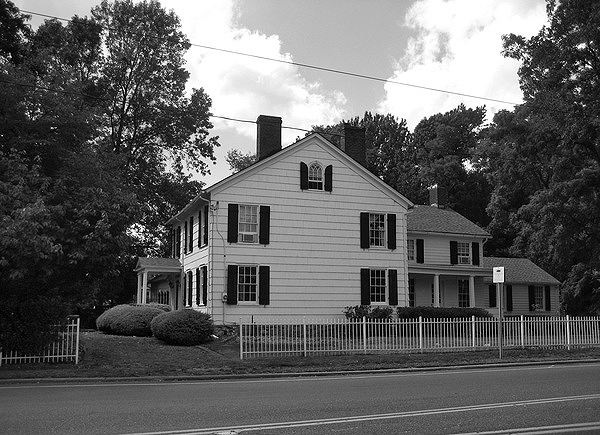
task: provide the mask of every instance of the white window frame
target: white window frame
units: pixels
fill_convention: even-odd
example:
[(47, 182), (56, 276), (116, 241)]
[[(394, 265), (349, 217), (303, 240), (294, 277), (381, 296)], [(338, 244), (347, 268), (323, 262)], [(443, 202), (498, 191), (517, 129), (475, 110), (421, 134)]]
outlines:
[(458, 279), (457, 287), (458, 299), (458, 307), (462, 308), (466, 308), (470, 307), (470, 300), (469, 283), (469, 279)]
[(387, 300), (388, 290), (387, 269), (374, 269), (370, 269), (369, 280), (369, 295), (370, 301), (372, 305), (377, 305), (386, 304), (388, 299)]
[(382, 213), (369, 213), (369, 247), (382, 248), (386, 248), (386, 214)]
[(407, 260), (410, 261), (415, 261), (415, 253), (416, 255), (415, 248), (415, 240), (413, 239), (407, 239)]
[(324, 190), (324, 176), (323, 167), (320, 163), (315, 161), (309, 164), (308, 169), (308, 190)]
[(259, 269), (258, 265), (250, 265), (246, 264), (244, 265), (238, 265), (237, 288), (237, 299), (239, 304), (249, 304), (254, 305), (258, 304)]
[(415, 281), (415, 279), (413, 278), (409, 278), (408, 300), (408, 306), (411, 307), (415, 307), (416, 305)]
[(536, 311), (541, 311), (545, 310), (545, 293), (544, 286), (540, 285), (534, 285), (534, 304), (536, 307)]
[(457, 242), (457, 247), (458, 265), (471, 265), (471, 244), (468, 242)]
[(259, 221), (259, 205), (240, 204), (238, 214), (238, 239), (240, 243), (258, 244), (259, 240)]

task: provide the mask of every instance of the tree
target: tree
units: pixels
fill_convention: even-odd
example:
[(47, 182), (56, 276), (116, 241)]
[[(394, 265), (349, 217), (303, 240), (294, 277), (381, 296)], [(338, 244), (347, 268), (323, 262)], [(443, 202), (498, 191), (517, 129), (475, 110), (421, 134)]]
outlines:
[[(491, 211), (497, 210), (504, 200), (510, 205), (507, 215), (502, 219), (510, 221), (515, 237), (510, 252), (526, 255), (551, 272), (560, 280), (564, 280), (563, 293), (566, 306), (573, 313), (580, 312), (584, 299), (586, 307), (600, 307), (596, 277), (600, 268), (600, 126), (597, 121), (600, 115), (600, 4), (592, 0), (548, 0), (547, 4), (548, 26), (542, 28), (538, 34), (529, 39), (512, 34), (504, 37), (504, 54), (520, 61), (519, 78), (525, 101), (510, 118), (503, 114), (495, 120), (492, 136), (497, 145), (508, 146), (502, 153), (510, 155), (516, 168), (500, 164), (489, 165), (491, 177), (501, 183), (495, 187), (496, 205), (492, 204)], [(524, 175), (524, 182), (514, 187), (515, 174)]]
[(256, 162), (256, 154), (251, 152), (244, 154), (240, 150), (234, 149), (230, 149), (227, 153), (225, 160), (229, 164), (231, 172), (236, 173), (250, 166)]
[(22, 60), (24, 44), (25, 40), (30, 36), (31, 30), (25, 23), (30, 17), (20, 13), (17, 7), (11, 2), (7, 0), (0, 0), (0, 58), (4, 57), (13, 63), (18, 63)]
[[(486, 112), (484, 107), (478, 107), (474, 109), (467, 108), (461, 104), (457, 108), (445, 113), (440, 113), (424, 119), (418, 123), (413, 132), (412, 145), (415, 150), (417, 163), (420, 169), (421, 183), (425, 186), (430, 186), (436, 184), (446, 187), (448, 191), (448, 206), (460, 213), (475, 223), (485, 227), (488, 221), (485, 211), (490, 192), (490, 188), (484, 175), (478, 168), (472, 165), (480, 131), (484, 121)], [(426, 199), (421, 195), (422, 200)]]

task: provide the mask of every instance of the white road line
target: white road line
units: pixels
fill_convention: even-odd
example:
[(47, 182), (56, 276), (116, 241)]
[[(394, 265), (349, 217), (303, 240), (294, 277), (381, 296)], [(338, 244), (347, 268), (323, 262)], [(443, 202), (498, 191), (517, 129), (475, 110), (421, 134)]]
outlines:
[(566, 425), (545, 426), (525, 428), (516, 428), (504, 430), (490, 431), (466, 433), (454, 434), (455, 435), (504, 435), (502, 434), (537, 435), (552, 434), (581, 432), (596, 431), (600, 430), (600, 421), (595, 422), (570, 424)]
[[(205, 435), (223, 433), (235, 433), (251, 431), (279, 429), (336, 424), (415, 417), (495, 409), (519, 406), (527, 406), (586, 400), (600, 400), (600, 394), (589, 394), (591, 395), (570, 396), (521, 401), (505, 402), (457, 407), (410, 411), (345, 417), (270, 423), (222, 427), (188, 429), (183, 430), (147, 432), (121, 434), (124, 435)], [(501, 434), (510, 432), (497, 432)], [(539, 432), (543, 434), (552, 432)], [(489, 432), (494, 435), (496, 432)]]
[(389, 373), (354, 374), (339, 374), (312, 376), (308, 372), (294, 377), (249, 379), (233, 379), (186, 381), (168, 380), (153, 382), (109, 382), (87, 383), (47, 384), (0, 385), (0, 390), (12, 389), (54, 388), (107, 387), (114, 388), (136, 386), (164, 386), (210, 384), (241, 384), (264, 383), (301, 382), (311, 381), (316, 382), (337, 379), (350, 379), (393, 378), (425, 376), (442, 376), (464, 374), (499, 372), (526, 371), (569, 368), (594, 367), (600, 366), (598, 363), (567, 365), (544, 365), (536, 366), (476, 369), (448, 370), (413, 372)]

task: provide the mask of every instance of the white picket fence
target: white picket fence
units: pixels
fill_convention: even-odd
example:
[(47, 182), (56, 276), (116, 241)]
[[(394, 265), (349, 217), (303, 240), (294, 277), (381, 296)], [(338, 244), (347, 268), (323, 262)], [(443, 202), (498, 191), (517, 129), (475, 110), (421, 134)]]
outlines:
[(70, 316), (66, 324), (56, 326), (58, 329), (58, 340), (48, 346), (41, 352), (35, 355), (27, 354), (20, 354), (14, 351), (4, 351), (0, 348), (0, 367), (4, 364), (17, 364), (47, 362), (73, 362), (78, 365), (79, 359), (79, 343), (80, 321), (79, 316)]
[(505, 317), (502, 322), (502, 335), (499, 331), (498, 318), (425, 319), (421, 317), (417, 319), (378, 320), (364, 318), (360, 321), (351, 321), (344, 319), (292, 319), (247, 323), (239, 322), (240, 358), (285, 355), (303, 356), (333, 354), (412, 352), (430, 352), (472, 350), (494, 347), (521, 348), (535, 347), (558, 348), (591, 347), (600, 345), (600, 317), (520, 317)]

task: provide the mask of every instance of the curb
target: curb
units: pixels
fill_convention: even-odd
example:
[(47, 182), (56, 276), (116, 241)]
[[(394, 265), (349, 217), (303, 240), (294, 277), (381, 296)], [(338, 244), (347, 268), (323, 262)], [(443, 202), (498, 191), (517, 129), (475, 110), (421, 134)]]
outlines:
[(129, 383), (152, 382), (157, 383), (164, 382), (197, 381), (233, 380), (256, 379), (301, 378), (333, 376), (344, 376), (378, 374), (411, 373), (468, 370), (475, 369), (487, 369), (536, 366), (547, 366), (577, 364), (589, 364), (600, 363), (600, 359), (580, 359), (578, 360), (557, 360), (501, 363), (448, 366), (418, 367), (408, 367), (393, 369), (374, 369), (335, 371), (258, 373), (199, 375), (123, 377), (80, 377), (58, 378), (28, 378), (0, 379), (0, 386), (15, 384), (58, 384), (113, 383)]

